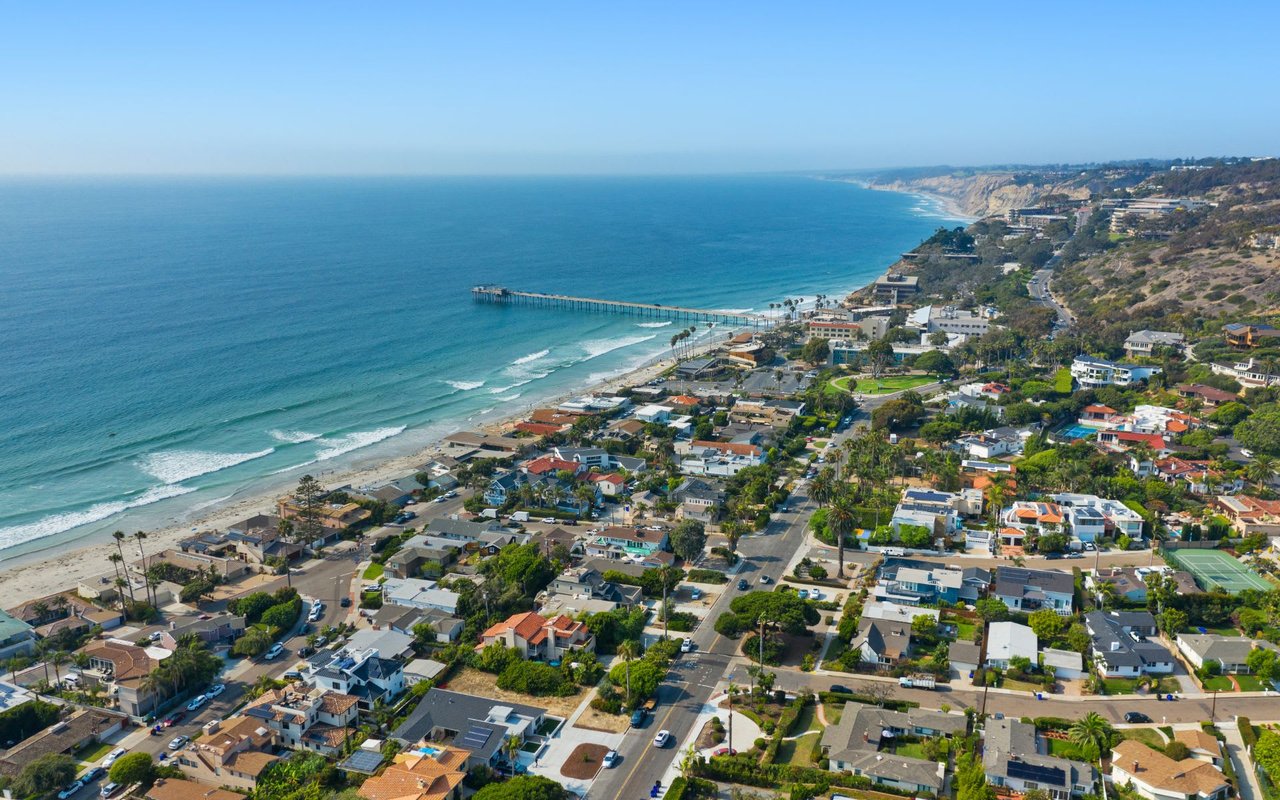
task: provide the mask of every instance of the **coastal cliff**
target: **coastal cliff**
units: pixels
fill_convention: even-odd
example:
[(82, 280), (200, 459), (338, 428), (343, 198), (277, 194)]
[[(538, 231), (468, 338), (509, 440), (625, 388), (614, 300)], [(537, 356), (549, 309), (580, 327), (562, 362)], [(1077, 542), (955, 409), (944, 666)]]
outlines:
[(1027, 181), (1013, 172), (980, 172), (967, 174), (962, 173), (905, 178), (899, 177), (878, 177), (867, 182), (870, 188), (892, 191), (936, 195), (954, 202), (961, 211), (968, 216), (981, 217), (1004, 214), (1008, 210), (1036, 205), (1041, 198), (1048, 194), (1063, 195), (1070, 199), (1089, 199), (1090, 189), (1063, 183), (1044, 183)]

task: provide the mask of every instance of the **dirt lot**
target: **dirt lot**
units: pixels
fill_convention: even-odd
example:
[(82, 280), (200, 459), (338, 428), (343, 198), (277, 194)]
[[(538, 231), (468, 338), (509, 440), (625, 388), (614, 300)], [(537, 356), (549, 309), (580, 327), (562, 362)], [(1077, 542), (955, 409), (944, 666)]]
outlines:
[(561, 769), (561, 774), (566, 777), (574, 779), (592, 779), (601, 768), (603, 756), (610, 750), (605, 746), (596, 744), (582, 743), (575, 748), (565, 761)]
[(575, 723), (573, 727), (591, 730), (614, 733), (623, 733), (629, 728), (629, 716), (624, 714), (607, 714), (588, 707)]
[(464, 669), (444, 686), (440, 687), (458, 692), (492, 698), (504, 702), (515, 703), (545, 708), (549, 715), (566, 719), (586, 697), (588, 690), (582, 689), (574, 695), (566, 697), (535, 697), (499, 689), (496, 685), (497, 676), (469, 667)]

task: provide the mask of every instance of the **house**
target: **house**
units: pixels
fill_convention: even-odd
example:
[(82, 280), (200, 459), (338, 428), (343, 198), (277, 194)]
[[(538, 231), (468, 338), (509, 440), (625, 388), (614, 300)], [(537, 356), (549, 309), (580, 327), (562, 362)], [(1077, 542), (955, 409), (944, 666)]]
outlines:
[(897, 304), (914, 296), (919, 290), (919, 277), (915, 275), (908, 275), (891, 271), (876, 279), (872, 286), (872, 295), (875, 302)]
[(588, 477), (588, 480), (597, 487), (601, 495), (605, 497), (617, 497), (624, 494), (626, 486), (626, 479), (620, 473), (607, 473), (603, 474), (593, 474)]
[(605, 580), (597, 570), (584, 566), (567, 568), (556, 576), (546, 590), (549, 596), (561, 595), (569, 597), (600, 599), (618, 606), (632, 607), (642, 602), (643, 594), (641, 587), (619, 584)]
[(1245, 483), (1242, 477), (1237, 475), (1229, 475), (1215, 468), (1210, 460), (1193, 460), (1171, 457), (1155, 461), (1152, 467), (1151, 474), (1170, 484), (1184, 484), (1191, 493), (1205, 495), (1211, 494), (1224, 495), (1236, 494), (1245, 488)]
[(1001, 527), (998, 532), (1000, 545), (1013, 548), (1023, 547), (1027, 535), (1032, 534), (1037, 536), (1063, 532), (1065, 517), (1062, 507), (1054, 503), (1023, 501), (1016, 501), (1002, 511), (1000, 517)]
[(550, 455), (539, 457), (523, 463), (520, 468), (524, 472), (529, 475), (540, 476), (548, 474), (554, 475), (562, 471), (574, 475), (584, 472), (588, 469), (581, 462), (564, 460)]
[(1185, 345), (1185, 336), (1180, 333), (1145, 330), (1131, 332), (1124, 342), (1123, 347), (1126, 355), (1130, 357), (1151, 356), (1157, 347), (1163, 347), (1181, 351)]
[[(476, 534), (476, 538), (465, 541), (426, 534), (418, 534), (405, 541), (399, 550), (386, 558), (384, 566), (387, 575), (398, 578), (410, 578), (418, 576), (427, 562), (435, 562), (442, 566), (448, 566), (456, 560), (467, 544), (476, 541), (488, 531), (484, 531)], [(474, 523), (463, 523), (469, 525)]]
[(258, 777), (265, 768), (279, 760), (279, 756), (272, 754), (276, 741), (275, 733), (265, 721), (248, 716), (238, 715), (224, 721), (216, 720), (206, 725), (204, 735), (176, 754), (172, 760), (190, 780), (200, 783), (252, 791), (256, 787)]
[(1038, 639), (1030, 627), (1008, 621), (989, 623), (988, 628), (988, 638), (986, 646), (986, 665), (1003, 669), (1008, 667), (1010, 659), (1016, 656), (1023, 656), (1033, 659), (1038, 650)]
[(1245, 388), (1266, 387), (1280, 383), (1280, 375), (1273, 374), (1271, 367), (1251, 357), (1246, 362), (1239, 362), (1229, 365), (1214, 363), (1210, 365), (1211, 371), (1215, 374), (1227, 376), (1240, 384)]
[(1209, 763), (1221, 769), (1223, 763), (1223, 752), (1221, 744), (1217, 738), (1201, 728), (1191, 729), (1180, 729), (1174, 731), (1174, 740), (1183, 743), (1188, 749), (1190, 758)]
[[(481, 541), (485, 534), (497, 532), (505, 532), (505, 528), (495, 521), (491, 520), (467, 521), (454, 516), (432, 518), (424, 531), (424, 535), (434, 536), (440, 539), (458, 542), (464, 545), (473, 545)], [(416, 540), (412, 538), (405, 545)]]
[(432, 608), (421, 609), (384, 603), (371, 620), (374, 625), (380, 628), (412, 636), (416, 635), (415, 628), (420, 625), (427, 625), (434, 633), (434, 640), (438, 643), (448, 643), (457, 641), (464, 627), (464, 620), (438, 609)]
[(879, 579), (873, 591), (875, 598), (909, 606), (964, 602), (972, 603), (982, 595), (990, 581), (990, 571), (980, 568), (959, 568), (906, 559), (889, 558), (884, 561), (879, 570)]
[(1094, 611), (1085, 615), (1085, 626), (1091, 638), (1091, 648), (1095, 667), (1103, 677), (1136, 677), (1144, 675), (1161, 675), (1173, 673), (1174, 657), (1164, 645), (1148, 637), (1156, 635), (1155, 618), (1149, 612), (1114, 612)]
[(930, 737), (935, 736), (950, 737), (961, 736), (966, 733), (968, 724), (965, 716), (915, 708), (901, 713), (849, 701), (845, 706), (839, 723), (826, 727), (819, 743), (829, 759), (831, 771), (848, 772), (869, 778), (875, 784), (909, 791), (938, 793), (943, 786), (944, 764), (881, 752), (880, 748), (900, 736)]
[(215, 788), (183, 779), (173, 778), (160, 778), (145, 793), (146, 800), (243, 800), (243, 795), (220, 788)]
[(1039, 660), (1042, 667), (1046, 669), (1052, 669), (1058, 679), (1071, 680), (1084, 678), (1086, 674), (1082, 654), (1078, 652), (1049, 648), (1045, 648), (1040, 651)]
[(1095, 389), (1107, 386), (1128, 386), (1142, 381), (1162, 371), (1159, 367), (1117, 362), (1082, 355), (1075, 358), (1070, 368), (1072, 376), (1082, 389)]
[(503, 747), (509, 738), (513, 737), (522, 742), (535, 735), (545, 720), (546, 709), (520, 704), (502, 702), (478, 696), (468, 695), (432, 687), (405, 722), (393, 732), (392, 737), (406, 747), (425, 740), (432, 743), (431, 747), (464, 746), (468, 754), (466, 765), (468, 769), (475, 766), (493, 767), (505, 761)]
[(432, 659), (415, 658), (407, 662), (404, 666), (404, 671), (406, 686), (412, 687), (425, 680), (434, 680), (448, 668), (446, 664)]
[(334, 651), (324, 650), (309, 658), (301, 672), (305, 682), (309, 685), (356, 698), (359, 712), (371, 713), (379, 701), (390, 703), (404, 691), (403, 666), (398, 662), (382, 657), (376, 648), (357, 650), (348, 644)]
[(172, 650), (151, 646), (144, 648), (124, 640), (111, 638), (92, 641), (79, 651), (89, 658), (89, 666), (84, 671), (87, 676), (115, 685), (117, 705), (120, 711), (132, 717), (142, 717), (155, 712), (159, 699), (156, 690), (146, 687), (145, 679), (159, 662), (173, 654)]
[(1060, 493), (1050, 496), (1060, 508), (1070, 526), (1074, 538), (1083, 542), (1093, 542), (1103, 537), (1119, 538), (1122, 534), (1136, 541), (1143, 539), (1143, 517), (1120, 501), (1086, 494)]
[(1043, 791), (1053, 800), (1066, 800), (1092, 793), (1098, 777), (1097, 771), (1089, 764), (1041, 754), (1034, 725), (1015, 719), (988, 719), (984, 726), (983, 757), (984, 771), (990, 785), (1024, 795), (1033, 789)]
[(1207, 634), (1178, 634), (1176, 641), (1179, 650), (1197, 670), (1210, 660), (1219, 663), (1222, 673), (1233, 674), (1247, 674), (1251, 671), (1247, 664), (1247, 657), (1256, 645), (1255, 640), (1242, 636), (1225, 636), (1211, 633)]
[(1269, 340), (1280, 337), (1280, 329), (1270, 325), (1262, 324), (1229, 323), (1223, 326), (1224, 337), (1228, 346), (1254, 348), (1261, 346)]
[(1158, 457), (1167, 456), (1171, 451), (1171, 440), (1163, 434), (1114, 429), (1098, 431), (1096, 441), (1100, 448), (1112, 452), (1127, 452), (1136, 448), (1147, 447)]
[(1106, 427), (1110, 425), (1118, 413), (1116, 409), (1100, 404), (1092, 404), (1084, 407), (1081, 411), (1077, 421), (1082, 425), (1090, 427)]
[(393, 762), (384, 771), (365, 780), (356, 791), (358, 796), (367, 800), (450, 800), (461, 793), (460, 785), (466, 776), (466, 766), (471, 754), (466, 750), (449, 746), (439, 748), (423, 742), (421, 746), (397, 754)]
[(911, 757), (885, 754), (864, 750), (852, 752), (832, 761), (833, 769), (838, 765), (839, 769), (870, 780), (873, 785), (889, 787), (918, 794), (925, 793), (935, 794), (940, 792), (945, 782), (945, 764)]
[(860, 620), (857, 631), (850, 644), (850, 649), (861, 650), (863, 663), (892, 666), (910, 655), (912, 631), (910, 623), (864, 618)]
[(529, 441), (499, 436), (494, 436), (471, 432), (458, 432), (446, 436), (443, 441), (447, 453), (462, 461), (474, 458), (508, 458), (522, 454), (529, 446)]
[[(332, 502), (324, 501), (315, 512), (320, 525), (327, 529), (338, 531), (364, 523), (370, 518), (371, 512), (354, 502)], [(277, 499), (276, 506), (277, 515), (283, 520), (297, 520), (304, 510), (293, 494)]]
[(72, 705), (72, 712), (57, 723), (22, 740), (0, 754), (0, 773), (9, 778), (17, 777), (23, 767), (42, 756), (52, 754), (71, 754), (80, 751), (88, 745), (105, 741), (120, 731), (129, 720), (125, 715), (99, 708), (78, 708)]
[(637, 527), (621, 526), (609, 526), (590, 535), (585, 549), (588, 555), (618, 558), (633, 554), (648, 555), (667, 549), (669, 544), (668, 533), (666, 529), (655, 531)]
[(861, 618), (883, 620), (904, 623), (910, 625), (917, 616), (927, 616), (935, 622), (939, 621), (940, 611), (934, 608), (918, 607), (898, 604), (890, 601), (883, 601), (867, 600), (863, 606)]
[(245, 717), (271, 730), (280, 744), (291, 749), (308, 750), (330, 756), (339, 755), (350, 736), (355, 733), (354, 727), (358, 713), (358, 698), (337, 691), (295, 683), (278, 689), (270, 689), (246, 705), (242, 712)]
[(692, 519), (708, 524), (718, 520), (726, 495), (720, 487), (705, 480), (687, 476), (671, 493), (670, 498), (679, 504), (676, 515), (682, 519)]
[(974, 459), (992, 459), (1021, 452), (1023, 443), (1020, 439), (1000, 437), (985, 432), (960, 437), (954, 443), (955, 447)]
[(927, 488), (911, 487), (906, 489), (889, 522), (896, 532), (903, 525), (920, 525), (929, 529), (934, 536), (947, 536), (960, 529), (960, 515), (958, 509), (962, 502), (960, 496)]
[(1262, 533), (1268, 536), (1280, 536), (1280, 501), (1266, 500), (1248, 495), (1217, 495), (1213, 503), (1231, 523), (1243, 537), (1254, 533)]
[(552, 661), (559, 661), (565, 653), (575, 651), (594, 652), (595, 640), (584, 624), (564, 615), (549, 619), (533, 611), (516, 614), (484, 631), (478, 649), (497, 643), (518, 650), (525, 659)]
[(962, 677), (975, 671), (981, 665), (981, 647), (977, 644), (957, 640), (950, 643), (948, 647), (949, 661), (953, 677)]
[(302, 555), (303, 547), (300, 543), (288, 541), (281, 533), (280, 518), (274, 515), (258, 514), (227, 526), (225, 531), (204, 534), (179, 542), (181, 551), (235, 558), (252, 566), (263, 567), (270, 559), (281, 559), (291, 561)]
[(558, 446), (553, 451), (556, 458), (581, 464), (588, 469), (592, 468), (607, 469), (613, 467), (613, 458), (606, 450), (598, 447), (578, 447)]
[(242, 616), (222, 612), (206, 619), (195, 619), (180, 623), (171, 620), (168, 630), (162, 630), (158, 645), (169, 650), (176, 650), (180, 641), (187, 636), (195, 636), (209, 646), (231, 643), (246, 631), (246, 619)]
[(1043, 608), (1050, 608), (1063, 616), (1071, 616), (1073, 607), (1074, 587), (1073, 576), (1069, 573), (1047, 570), (1035, 570), (1017, 567), (999, 566), (996, 572), (993, 594), (1012, 610), (1030, 613)]
[(349, 635), (345, 645), (353, 651), (376, 650), (381, 657), (402, 662), (412, 658), (414, 637), (410, 634), (397, 631), (371, 628), (362, 628)]
[(598, 488), (592, 487), (594, 496), (589, 500), (580, 497), (575, 490), (579, 484), (561, 479), (556, 473), (551, 472), (535, 475), (519, 470), (512, 470), (494, 478), (486, 489), (483, 500), (496, 507), (524, 496), (535, 507), (556, 509), (570, 514), (585, 515), (593, 504), (598, 504), (602, 499)]
[(37, 638), (47, 638), (67, 630), (79, 634), (87, 633), (95, 626), (101, 626), (105, 630), (111, 630), (123, 624), (123, 616), (119, 610), (104, 610), (69, 591), (36, 599), (0, 613), (0, 657), (7, 658), (30, 653)]
[(456, 615), (459, 596), (456, 592), (440, 588), (437, 582), (433, 580), (408, 578), (404, 579), (393, 578), (385, 580), (381, 587), (384, 602), (392, 605), (423, 609), (436, 609), (451, 615)]
[(1176, 391), (1179, 396), (1186, 399), (1198, 401), (1206, 408), (1215, 408), (1220, 405), (1239, 400), (1238, 395), (1231, 392), (1202, 384), (1184, 384), (1177, 385)]
[(1113, 748), (1111, 778), (1116, 785), (1132, 784), (1138, 795), (1149, 800), (1224, 800), (1231, 795), (1231, 788), (1222, 772), (1212, 764), (1189, 757), (1180, 761), (1176, 761), (1136, 740), (1130, 739), (1122, 741)]

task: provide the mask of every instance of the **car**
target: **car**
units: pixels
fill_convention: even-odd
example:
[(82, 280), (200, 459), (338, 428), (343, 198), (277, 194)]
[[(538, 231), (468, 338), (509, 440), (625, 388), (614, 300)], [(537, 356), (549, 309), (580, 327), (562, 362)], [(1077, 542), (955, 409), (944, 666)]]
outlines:
[(284, 647), (279, 643), (275, 643), (271, 647), (263, 656), (265, 660), (273, 660), (281, 655), (284, 651)]
[(637, 708), (632, 714), (630, 720), (631, 727), (638, 727), (642, 726), (646, 719), (647, 715), (646, 711), (642, 708)]
[(316, 652), (314, 647), (304, 645), (297, 650), (297, 656), (304, 658), (314, 654)]
[(127, 750), (123, 746), (112, 750), (101, 762), (102, 766), (109, 768), (122, 756), (126, 754)]
[(314, 646), (318, 648), (324, 647), (329, 641), (327, 637), (322, 634), (315, 639)]
[(432, 503), (445, 503), (449, 498), (445, 495), (441, 495), (436, 497), (432, 501)]
[(106, 775), (106, 770), (100, 766), (93, 766), (82, 776), (80, 778), (81, 783), (85, 785)]
[(1152, 721), (1150, 717), (1143, 713), (1134, 711), (1131, 711), (1124, 714), (1124, 721), (1131, 724), (1148, 723)]
[(847, 687), (839, 684), (835, 684), (831, 686), (829, 691), (833, 692), (840, 693), (852, 694), (852, 691)]
[(797, 596), (802, 599), (809, 599), (809, 590), (801, 588), (797, 592)]
[(162, 723), (164, 727), (172, 727), (185, 718), (187, 712), (180, 710), (175, 712), (165, 719)]
[(713, 755), (715, 756), (736, 755), (737, 751), (734, 749), (726, 747), (721, 747), (713, 751)]
[(350, 597), (343, 597), (339, 603), (341, 608), (347, 608), (351, 606), (352, 602)]
[(772, 583), (773, 579), (767, 575), (761, 575), (759, 581), (762, 584), (767, 585)]
[(191, 700), (186, 707), (188, 712), (194, 712), (208, 702), (208, 696), (204, 694), (201, 694)]
[(815, 600), (819, 600), (823, 599), (823, 594), (820, 590), (816, 589), (810, 589), (809, 592), (809, 598)]
[(1065, 557), (1069, 559), (1084, 559), (1084, 554), (1077, 552), (1071, 552), (1073, 553), (1068, 553)]
[(161, 631), (155, 631), (149, 635), (149, 640), (153, 642), (159, 641), (163, 635)]
[(553, 517), (545, 517), (540, 521), (545, 524), (554, 524), (558, 521)]
[(680, 650), (683, 653), (690, 653), (694, 648), (694, 644), (690, 637), (684, 637), (681, 643)]
[(691, 589), (691, 599), (698, 600), (702, 598), (703, 592), (699, 589), (695, 587)]
[(211, 615), (207, 614), (201, 614), (198, 616), (198, 620), (206, 620), (211, 619)]
[(80, 790), (84, 785), (81, 781), (77, 780), (72, 783), (58, 793), (59, 800), (66, 800)]
[(1096, 551), (1096, 546), (1091, 542), (1084, 542), (1083, 545), (1084, 550), (1089, 551)]
[(444, 496), (451, 499), (458, 496), (458, 490), (449, 490)]
[(672, 741), (672, 735), (668, 730), (664, 729), (656, 733), (653, 743), (654, 747), (660, 748), (664, 748)]
[(362, 591), (365, 593), (381, 592), (381, 584), (369, 584), (364, 586)]
[(121, 785), (113, 782), (109, 782), (100, 789), (100, 798), (109, 798), (121, 789)]
[(407, 520), (412, 520), (418, 517), (417, 516), (416, 512), (410, 511), (406, 511), (400, 515)]
[(616, 766), (620, 761), (619, 754), (614, 750), (610, 750), (604, 755), (602, 762), (603, 767), (608, 769)]
[(213, 698), (221, 695), (226, 689), (225, 684), (218, 683), (212, 686), (206, 694), (208, 698), (212, 699)]
[(190, 740), (188, 736), (184, 735), (179, 735), (169, 742), (168, 749), (175, 751), (180, 749), (186, 745)]
[(288, 670), (282, 674), (282, 678), (288, 680), (302, 680), (302, 673), (297, 670)]
[(1252, 459), (1254, 457), (1254, 453), (1250, 449), (1241, 448), (1240, 452), (1243, 457)]
[(737, 583), (737, 589), (741, 591), (746, 591), (749, 587), (748, 582), (744, 579), (739, 579)]
[(1044, 555), (1045, 560), (1057, 560), (1062, 558), (1064, 554), (1057, 552), (1051, 552)]

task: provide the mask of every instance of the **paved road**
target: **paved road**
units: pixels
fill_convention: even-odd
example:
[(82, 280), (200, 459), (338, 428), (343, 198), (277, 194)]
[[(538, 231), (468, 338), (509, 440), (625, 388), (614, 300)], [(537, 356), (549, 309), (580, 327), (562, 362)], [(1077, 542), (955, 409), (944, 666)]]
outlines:
[[(1051, 288), (1052, 268), (1048, 267), (1035, 272), (1027, 287), (1029, 293), (1034, 300), (1053, 309), (1057, 316), (1054, 330), (1049, 337), (1051, 338), (1058, 333), (1068, 330), (1074, 322), (1074, 318), (1066, 307), (1059, 303), (1052, 293)], [(1059, 256), (1054, 256), (1049, 263), (1054, 264)]]

